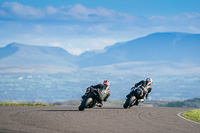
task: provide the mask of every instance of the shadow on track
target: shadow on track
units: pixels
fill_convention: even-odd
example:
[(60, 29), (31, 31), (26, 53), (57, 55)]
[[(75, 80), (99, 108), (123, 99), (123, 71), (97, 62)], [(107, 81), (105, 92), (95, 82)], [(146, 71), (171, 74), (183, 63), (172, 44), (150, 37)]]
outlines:
[(123, 109), (125, 108), (115, 107), (104, 107), (100, 108), (96, 107), (97, 108), (91, 108), (94, 109)]
[(15, 130), (5, 129), (0, 129), (0, 133), (32, 133), (30, 132), (24, 132)]
[(74, 112), (75, 111), (80, 111), (78, 109), (76, 110), (37, 110), (39, 111), (43, 111), (56, 112), (60, 112), (58, 111), (62, 112), (62, 111), (64, 112), (67, 111), (65, 112), (69, 111), (70, 113), (70, 111)]
[[(125, 108), (115, 107), (106, 107), (100, 108), (97, 107), (93, 108), (86, 108), (85, 111), (90, 110), (90, 111), (93, 110), (116, 110), (123, 109)], [(76, 110), (72, 109), (74, 110), (61, 110), (55, 109), (57, 110), (38, 110), (36, 111), (41, 111), (54, 112), (71, 112), (80, 111), (78, 109)]]

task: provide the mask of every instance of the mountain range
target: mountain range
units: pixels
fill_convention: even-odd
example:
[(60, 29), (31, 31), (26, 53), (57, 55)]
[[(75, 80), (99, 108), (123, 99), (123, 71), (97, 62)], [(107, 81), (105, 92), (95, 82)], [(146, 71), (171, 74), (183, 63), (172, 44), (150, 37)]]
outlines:
[(169, 32), (167, 33), (156, 33), (130, 41), (117, 43), (98, 51), (87, 51), (78, 56), (71, 54), (62, 48), (56, 47), (41, 46), (12, 43), (0, 48), (0, 79), (1, 83), (0, 90), (0, 101), (18, 100), (21, 101), (58, 101), (75, 100), (80, 99), (88, 86), (99, 83), (106, 79), (111, 82), (111, 95), (110, 99), (124, 99), (129, 92), (131, 87), (137, 82), (150, 76), (154, 81), (152, 85), (153, 90), (150, 94), (151, 100), (170, 100), (174, 99), (178, 100), (199, 97), (200, 65), (200, 34), (179, 33), (175, 32)]
[(16, 43), (12, 43), (6, 46), (7, 47), (0, 48), (0, 67), (1, 71), (8, 72), (45, 72), (49, 73), (48, 72), (71, 71), (72, 69), (76, 68), (75, 61), (76, 56), (72, 55), (65, 50), (61, 48), (57, 47), (40, 46), (28, 45)]
[[(150, 62), (154, 61), (163, 61), (184, 62), (191, 62), (200, 63), (200, 54), (199, 50), (200, 46), (200, 34), (175, 33), (156, 33), (150, 35), (133, 40), (122, 43), (118, 43), (104, 49), (102, 53), (98, 52), (86, 52), (81, 55), (80, 54), (81, 59), (80, 66), (88, 67), (89, 66), (98, 66), (107, 65), (125, 62), (131, 62), (146, 61)], [(86, 62), (88, 63), (83, 63)]]
[(133, 62), (153, 62), (155, 65), (155, 62), (172, 62), (188, 64), (189, 63), (193, 64), (200, 65), (200, 51), (199, 53), (200, 45), (200, 34), (196, 34), (173, 32), (169, 32), (165, 33), (157, 33), (151, 34), (147, 36), (125, 42), (117, 43), (111, 46), (106, 47), (102, 50), (96, 51), (89, 51), (85, 52), (78, 56), (70, 54), (70, 53), (63, 49), (58, 47), (38, 46), (21, 44), (17, 43), (12, 43), (4, 47), (0, 48), (0, 67), (1, 73), (4, 72), (54, 72), (67, 72), (75, 70), (79, 68), (83, 69), (90, 67), (96, 67), (109, 66), (111, 65), (131, 63), (135, 65)]

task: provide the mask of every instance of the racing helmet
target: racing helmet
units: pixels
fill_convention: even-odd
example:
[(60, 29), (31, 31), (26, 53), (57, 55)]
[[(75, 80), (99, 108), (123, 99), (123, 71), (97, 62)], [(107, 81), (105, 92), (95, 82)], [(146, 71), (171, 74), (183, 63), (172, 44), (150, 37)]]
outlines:
[(148, 78), (146, 79), (147, 83), (148, 83), (152, 84), (153, 82), (152, 78)]
[(110, 82), (108, 80), (104, 80), (103, 84), (106, 85), (110, 85)]

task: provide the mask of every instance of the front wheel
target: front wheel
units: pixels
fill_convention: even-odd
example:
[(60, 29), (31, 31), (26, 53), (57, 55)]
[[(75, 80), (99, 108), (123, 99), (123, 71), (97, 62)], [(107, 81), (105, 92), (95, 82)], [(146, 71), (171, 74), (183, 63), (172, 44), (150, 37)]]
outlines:
[(126, 100), (123, 106), (125, 109), (129, 107), (131, 107), (132, 103), (133, 105), (136, 100), (136, 98), (137, 97), (133, 96), (130, 95)]
[(79, 105), (79, 110), (82, 111), (91, 103), (93, 99), (91, 98), (84, 98), (80, 106)]

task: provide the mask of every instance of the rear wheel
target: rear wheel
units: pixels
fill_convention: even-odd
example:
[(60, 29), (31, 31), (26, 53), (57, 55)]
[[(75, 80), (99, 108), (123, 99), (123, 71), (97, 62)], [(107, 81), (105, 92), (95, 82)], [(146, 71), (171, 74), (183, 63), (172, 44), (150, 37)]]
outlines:
[(79, 110), (82, 111), (92, 102), (92, 98), (87, 98), (83, 99), (83, 100), (80, 106), (79, 105)]
[(136, 100), (136, 98), (137, 97), (133, 96), (130, 95), (126, 100), (124, 105), (123, 106), (125, 109), (129, 107), (131, 107), (131, 105), (133, 105)]
[(92, 108), (95, 107), (96, 103), (97, 102), (92, 101), (94, 102), (92, 103), (91, 104), (88, 108)]

